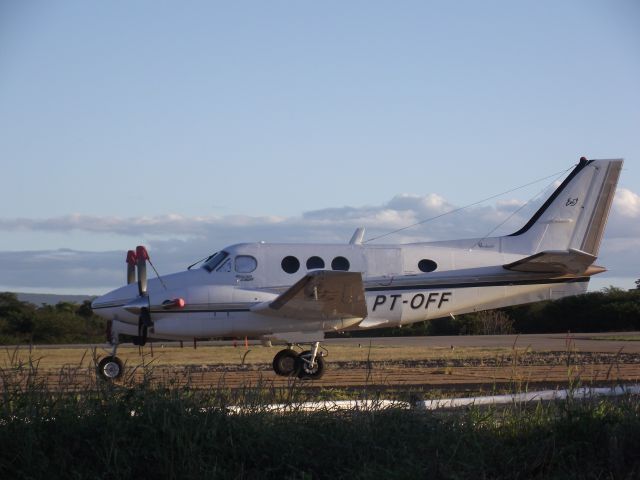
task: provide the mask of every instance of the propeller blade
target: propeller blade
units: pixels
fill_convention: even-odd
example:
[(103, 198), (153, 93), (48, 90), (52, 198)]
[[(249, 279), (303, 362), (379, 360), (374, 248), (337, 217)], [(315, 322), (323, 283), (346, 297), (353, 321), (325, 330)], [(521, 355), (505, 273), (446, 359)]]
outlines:
[(126, 259), (127, 267), (127, 284), (131, 284), (135, 282), (135, 270), (137, 261), (135, 252), (132, 250), (128, 250)]
[(138, 285), (139, 295), (142, 296), (146, 295), (147, 291), (147, 281), (146, 266), (146, 262), (149, 258), (146, 248), (143, 246), (137, 246), (136, 251), (137, 265), (138, 281)]
[(145, 346), (148, 336), (148, 327), (152, 325), (150, 313), (148, 308), (142, 308), (139, 316), (138, 329), (138, 338), (136, 344), (141, 346)]

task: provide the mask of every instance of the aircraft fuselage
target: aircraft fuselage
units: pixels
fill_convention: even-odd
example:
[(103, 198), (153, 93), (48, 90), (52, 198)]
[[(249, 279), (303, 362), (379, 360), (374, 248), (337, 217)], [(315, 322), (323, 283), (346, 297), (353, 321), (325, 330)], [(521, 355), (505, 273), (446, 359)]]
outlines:
[[(169, 338), (204, 338), (224, 336), (253, 336), (278, 338), (278, 333), (307, 332), (313, 335), (319, 332), (390, 327), (479, 310), (560, 297), (585, 292), (589, 277), (556, 278), (551, 280), (547, 274), (537, 278), (504, 270), (500, 265), (519, 260), (524, 255), (500, 252), (501, 237), (482, 240), (483, 247), (471, 249), (476, 240), (411, 244), (400, 246), (335, 245), (327, 244), (239, 244), (223, 249), (227, 256), (210, 271), (202, 267), (162, 277), (164, 285), (156, 279), (149, 280), (148, 295), (153, 321), (150, 337)], [(366, 318), (327, 318), (321, 319), (268, 317), (251, 311), (254, 306), (273, 300), (310, 272), (319, 268), (331, 269), (364, 272), (363, 283), (368, 314)], [(94, 309), (104, 317), (116, 321), (119, 332), (135, 335), (138, 328), (138, 311), (123, 309), (138, 296), (137, 284), (129, 284), (94, 301)], [(180, 309), (164, 309), (162, 303), (175, 298), (183, 298), (186, 306)]]

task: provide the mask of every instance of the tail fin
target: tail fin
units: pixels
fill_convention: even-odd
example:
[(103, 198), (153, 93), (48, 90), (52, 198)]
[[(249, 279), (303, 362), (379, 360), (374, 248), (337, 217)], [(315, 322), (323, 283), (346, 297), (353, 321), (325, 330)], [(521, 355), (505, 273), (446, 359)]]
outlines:
[(523, 253), (534, 253), (551, 250), (563, 250), (574, 249), (597, 257), (600, 244), (622, 166), (624, 160), (587, 160), (581, 157), (580, 162), (529, 221), (518, 231), (504, 238), (508, 250)]

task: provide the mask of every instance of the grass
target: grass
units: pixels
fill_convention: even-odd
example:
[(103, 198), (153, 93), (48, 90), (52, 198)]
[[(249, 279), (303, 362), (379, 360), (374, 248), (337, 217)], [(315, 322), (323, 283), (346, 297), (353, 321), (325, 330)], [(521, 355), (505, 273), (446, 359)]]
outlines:
[[(636, 400), (628, 397), (618, 401), (563, 402), (529, 407), (514, 405), (505, 409), (469, 409), (461, 412), (434, 414), (396, 409), (313, 413), (294, 411), (284, 415), (261, 412), (254, 402), (268, 400), (258, 391), (246, 391), (243, 398), (229, 398), (217, 391), (197, 392), (139, 387), (132, 389), (105, 389), (91, 395), (51, 396), (32, 393), (2, 410), (0, 434), (0, 475), (4, 478), (405, 478), (636, 478), (640, 471), (637, 453), (640, 443), (640, 414)], [(228, 414), (223, 407), (228, 400), (243, 401), (250, 407), (242, 414)]]
[[(134, 382), (132, 376), (115, 385), (101, 382), (80, 386), (69, 379), (93, 358), (81, 358), (81, 364), (61, 371), (58, 388), (48, 389), (38, 374), (40, 363), (35, 355), (25, 359), (16, 353), (0, 370), (0, 478), (118, 478), (276, 478), (280, 479), (335, 478), (369, 479), (374, 478), (586, 478), (603, 479), (636, 478), (640, 477), (640, 402), (633, 396), (610, 399), (572, 400), (533, 404), (514, 404), (498, 408), (473, 408), (452, 412), (427, 412), (395, 408), (305, 412), (296, 407), (303, 402), (316, 398), (317, 392), (312, 392), (293, 381), (279, 388), (263, 382), (233, 390), (222, 384), (203, 389), (149, 382), (154, 366), (142, 365), (142, 380)], [(291, 406), (289, 414), (268, 413), (261, 407), (265, 404), (283, 402)], [(567, 371), (571, 388), (581, 385), (572, 367), (570, 344), (567, 353)], [(354, 392), (359, 398), (376, 400), (382, 393), (370, 387)], [(230, 404), (244, 407), (241, 413), (229, 413)], [(524, 390), (527, 384), (513, 384)]]

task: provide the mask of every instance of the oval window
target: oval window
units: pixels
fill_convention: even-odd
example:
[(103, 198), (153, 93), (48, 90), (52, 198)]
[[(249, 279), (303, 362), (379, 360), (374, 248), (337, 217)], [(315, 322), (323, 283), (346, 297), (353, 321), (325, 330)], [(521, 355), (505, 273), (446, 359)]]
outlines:
[(235, 258), (235, 271), (238, 273), (251, 273), (256, 269), (257, 265), (257, 260), (253, 256), (245, 255), (240, 255)]
[(324, 260), (321, 258), (317, 256), (312, 256), (307, 260), (306, 265), (307, 270), (318, 269), (323, 269), (325, 266)]
[(426, 273), (435, 271), (437, 268), (437, 264), (435, 261), (428, 259), (423, 259), (419, 261), (418, 266), (419, 270)]
[(292, 256), (288, 256), (282, 259), (281, 265), (282, 269), (287, 273), (292, 274), (298, 271), (300, 267), (300, 262), (296, 257)]
[(345, 257), (339, 256), (333, 259), (331, 264), (332, 270), (335, 270), (348, 271), (350, 267), (350, 263), (349, 262)]

